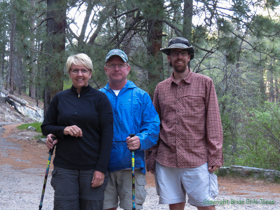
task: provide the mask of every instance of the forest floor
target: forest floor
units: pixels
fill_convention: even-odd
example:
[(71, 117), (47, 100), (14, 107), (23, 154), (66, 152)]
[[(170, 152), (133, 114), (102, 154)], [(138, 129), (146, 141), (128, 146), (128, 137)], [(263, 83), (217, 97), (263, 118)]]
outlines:
[[(34, 138), (38, 133), (31, 131), (22, 131), (16, 128), (19, 124), (2, 125), (0, 136), (0, 155), (1, 159), (0, 166), (0, 197), (2, 198), (0, 202), (0, 209), (30, 209), (38, 202), (38, 206), (40, 199), (48, 157), (48, 150), (44, 143), (37, 142)], [(267, 182), (267, 181), (250, 178), (239, 178), (219, 177), (218, 179), (220, 192), (218, 197), (218, 201), (225, 200), (227, 207), (224, 205), (222, 209), (245, 209), (258, 207), (260, 209), (280, 209), (280, 184)], [(147, 172), (147, 187), (150, 191), (150, 198), (146, 199), (147, 203), (145, 209), (168, 209), (167, 205), (158, 205), (158, 198), (155, 192), (154, 176)], [(28, 206), (21, 208), (14, 207), (20, 204), (12, 204), (10, 202), (12, 196), (15, 200), (14, 202), (19, 203), (16, 199), (21, 200), (27, 195), (31, 195), (28, 189), (32, 189), (36, 185), (35, 195), (30, 196), (36, 201), (29, 205), (27, 205), (25, 200), (24, 203)], [(49, 207), (44, 209), (51, 209), (53, 192), (49, 182), (51, 172), (50, 172), (46, 190), (46, 205)], [(267, 201), (273, 202), (275, 204), (260, 204), (261, 199)], [(6, 184), (12, 179), (16, 186)], [(27, 175), (31, 179), (26, 182)], [(194, 208), (190, 206), (185, 209), (191, 209)], [(31, 176), (37, 174), (36, 178)], [(50, 171), (51, 171), (53, 166), (51, 164)], [(249, 204), (245, 205), (247, 202), (252, 202)], [(17, 178), (17, 174), (21, 179)], [(31, 193), (35, 193), (33, 189)], [(240, 205), (243, 201), (244, 205)], [(241, 202), (240, 204), (236, 202)]]

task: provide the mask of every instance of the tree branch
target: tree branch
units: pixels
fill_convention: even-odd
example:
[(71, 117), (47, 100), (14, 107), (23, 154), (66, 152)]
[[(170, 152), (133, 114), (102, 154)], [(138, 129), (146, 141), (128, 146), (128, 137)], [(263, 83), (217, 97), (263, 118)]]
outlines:
[(50, 18), (46, 18), (39, 23), (38, 25), (31, 29), (32, 33), (34, 31), (46, 21), (50, 20), (48, 19), (53, 19), (53, 17), (48, 17)]
[(97, 28), (93, 34), (90, 38), (89, 42), (87, 43), (92, 44), (93, 44), (96, 38), (101, 30), (103, 25), (105, 22), (107, 18), (106, 14), (105, 16), (104, 14), (106, 10), (108, 14), (109, 13), (110, 13), (112, 9), (107, 10), (109, 9), (107, 7), (103, 7), (105, 8), (101, 11), (100, 12), (100, 17)]
[(124, 15), (128, 14), (132, 12), (134, 12), (138, 10), (139, 12), (139, 8), (134, 8), (136, 9), (133, 9), (129, 11), (123, 13), (117, 16), (113, 16), (114, 19), (116, 19)]
[(83, 41), (84, 39), (87, 26), (87, 24), (88, 24), (92, 9), (93, 9), (94, 4), (90, 1), (90, 3), (89, 3), (86, 11), (86, 15), (84, 19), (81, 32), (79, 37), (78, 40), (79, 43)]
[(178, 36), (182, 36), (182, 31), (178, 29), (178, 28), (168, 21), (167, 20), (163, 20), (161, 21), (165, 23), (175, 30), (176, 35)]
[(124, 39), (126, 35), (130, 32), (138, 21), (140, 19), (141, 21), (140, 16), (140, 12), (138, 9), (137, 15), (133, 22), (134, 23), (131, 23), (129, 27), (128, 27), (120, 39), (116, 44), (115, 46), (117, 47)]

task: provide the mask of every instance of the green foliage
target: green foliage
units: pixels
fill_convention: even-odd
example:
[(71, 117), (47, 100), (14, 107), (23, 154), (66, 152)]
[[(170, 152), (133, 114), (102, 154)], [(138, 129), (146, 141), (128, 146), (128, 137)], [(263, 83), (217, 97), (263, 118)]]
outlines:
[(280, 4), (280, 1), (278, 0), (266, 0), (265, 3), (266, 3), (265, 6), (266, 8), (270, 8), (274, 10), (275, 8), (276, 10), (276, 6), (277, 8)]
[(192, 42), (196, 43), (200, 43), (204, 41), (204, 40), (209, 38), (208, 35), (208, 31), (206, 26), (200, 26), (202, 25), (195, 27), (193, 31), (192, 38)]
[(72, 81), (69, 79), (65, 79), (63, 83), (63, 90), (70, 89), (72, 85)]
[(150, 0), (138, 0), (136, 1), (135, 1), (137, 6), (140, 8), (143, 14), (146, 19), (161, 19), (163, 16), (163, 8), (162, 10), (164, 0), (156, 0), (158, 1)]
[(227, 62), (232, 63), (236, 62), (238, 53), (240, 46), (240, 39), (232, 34), (236, 25), (237, 24), (234, 24), (230, 21), (223, 18), (219, 18), (217, 21), (218, 30), (217, 33), (218, 38), (217, 40), (218, 44), (218, 48), (225, 56), (227, 60)]
[(218, 30), (221, 34), (222, 33), (226, 35), (228, 35), (231, 33), (229, 32), (233, 30), (232, 23), (230, 21), (223, 18), (218, 18), (217, 21)]
[(238, 17), (246, 17), (247, 15), (250, 11), (250, 6), (249, 8), (250, 2), (246, 1), (238, 0), (236, 1), (235, 1), (232, 7), (232, 11), (233, 11), (235, 16)]
[(275, 103), (271, 103), (267, 102), (263, 108), (259, 109), (251, 109), (248, 113), (248, 120), (245, 126), (242, 134), (244, 138), (238, 142), (241, 148), (239, 152), (239, 157), (236, 161), (236, 164), (271, 169), (280, 170), (280, 161), (279, 163), (280, 155), (280, 109), (279, 104)]
[(235, 165), (236, 163), (237, 155), (236, 151), (238, 150), (238, 146), (237, 142), (240, 137), (239, 133), (238, 132), (240, 128), (240, 123), (235, 123), (240, 120), (241, 116), (242, 110), (243, 109), (239, 108), (241, 106), (240, 101), (237, 100), (230, 94), (219, 97), (220, 112), (222, 124), (223, 126), (223, 140), (224, 138), (223, 146), (224, 162), (224, 166), (228, 166)]
[(259, 38), (263, 37), (264, 35), (269, 34), (278, 33), (280, 25), (279, 21), (271, 21), (269, 17), (260, 15), (256, 15), (253, 20), (250, 25), (251, 25), (251, 29), (255, 31), (254, 35)]
[(41, 127), (42, 123), (38, 122), (34, 122), (34, 123), (23, 124), (19, 126), (16, 127), (21, 130), (25, 130), (28, 129), (29, 126), (31, 126), (35, 128), (36, 130), (34, 131), (38, 132), (38, 135), (37, 135), (33, 138), (36, 139), (44, 138), (44, 135), (42, 134)]
[(23, 124), (19, 126), (17, 126), (18, 129), (23, 130), (27, 129), (30, 125), (31, 126), (35, 128), (36, 128), (36, 132), (41, 133), (42, 133), (41, 128), (41, 124), (43, 124), (39, 122), (35, 122), (33, 123)]

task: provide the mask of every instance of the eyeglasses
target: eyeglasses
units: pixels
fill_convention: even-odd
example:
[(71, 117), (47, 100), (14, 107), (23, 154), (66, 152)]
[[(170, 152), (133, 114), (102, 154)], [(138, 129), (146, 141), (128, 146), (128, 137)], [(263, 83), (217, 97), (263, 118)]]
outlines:
[(181, 52), (177, 51), (174, 51), (169, 54), (173, 57), (179, 57), (179, 55), (180, 53), (182, 57), (185, 57), (189, 55), (190, 54), (186, 51), (179, 51)]
[(89, 73), (89, 70), (85, 69), (74, 69), (70, 71), (74, 74), (79, 74), (80, 71), (82, 74), (86, 74)]
[(127, 65), (124, 63), (120, 64), (111, 64), (107, 66), (108, 68), (112, 69), (116, 69), (117, 66), (119, 69), (122, 69)]

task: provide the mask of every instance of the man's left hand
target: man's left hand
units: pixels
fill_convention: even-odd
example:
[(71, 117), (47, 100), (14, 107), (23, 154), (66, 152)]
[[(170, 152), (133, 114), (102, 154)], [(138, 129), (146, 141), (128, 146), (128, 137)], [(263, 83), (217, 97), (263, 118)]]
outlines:
[(219, 169), (221, 167), (217, 166), (211, 166), (208, 168), (209, 172), (213, 172)]

